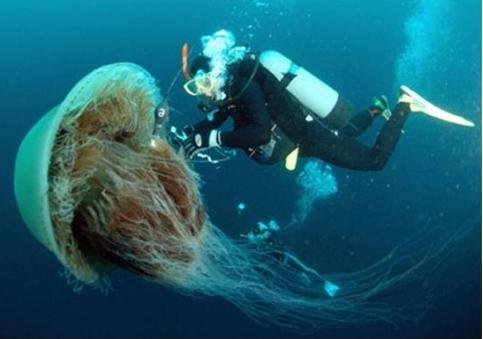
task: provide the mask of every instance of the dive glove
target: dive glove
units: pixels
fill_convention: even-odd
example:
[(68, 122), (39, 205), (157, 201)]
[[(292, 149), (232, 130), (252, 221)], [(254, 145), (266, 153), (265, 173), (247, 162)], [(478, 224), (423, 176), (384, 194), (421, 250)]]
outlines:
[(189, 135), (187, 139), (184, 141), (183, 146), (185, 152), (186, 158), (193, 159), (197, 153), (212, 147), (220, 147), (221, 143), (220, 138), (220, 131), (216, 130), (207, 130), (209, 131), (199, 132), (195, 131)]

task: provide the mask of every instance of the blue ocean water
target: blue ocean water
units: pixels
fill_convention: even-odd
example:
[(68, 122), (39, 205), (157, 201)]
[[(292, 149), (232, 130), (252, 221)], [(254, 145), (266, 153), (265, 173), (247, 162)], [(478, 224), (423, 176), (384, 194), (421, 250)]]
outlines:
[[(82, 1), (51, 0), (43, 2), (27, 1), (5, 1), (0, 4), (0, 66), (3, 80), (0, 84), (3, 130), (0, 154), (3, 172), (0, 187), (5, 210), (0, 241), (0, 260), (3, 270), (0, 292), (0, 337), (161, 337), (165, 336), (266, 337), (296, 336), (329, 337), (413, 337), (456, 338), (479, 337), (481, 332), (481, 4), (478, 0), (405, 1), (381, 0), (368, 2), (349, 0), (327, 2), (307, 0), (179, 1)], [(249, 42), (255, 50), (275, 49), (289, 55), (353, 101), (356, 109), (364, 109), (375, 94), (385, 93), (394, 101), (397, 86), (403, 82), (423, 93), (433, 101), (476, 122), (474, 129), (451, 126), (424, 116), (411, 116), (405, 127), (405, 133), (387, 167), (381, 172), (356, 172), (333, 167), (332, 172), (338, 183), (337, 193), (317, 201), (301, 227), (280, 237), (299, 257), (322, 272), (348, 272), (368, 266), (423, 227), (437, 227), (448, 231), (464, 228), (469, 233), (451, 248), (441, 265), (426, 273), (423, 280), (435, 285), (435, 295), (423, 316), (394, 326), (384, 323), (319, 330), (308, 334), (255, 323), (234, 306), (220, 298), (190, 298), (122, 271), (111, 274), (112, 289), (107, 296), (87, 287), (77, 295), (59, 274), (63, 269), (53, 255), (36, 242), (24, 225), (16, 208), (13, 193), (13, 166), (17, 149), (24, 135), (41, 116), (60, 101), (80, 78), (98, 66), (127, 60), (142, 65), (157, 78), (162, 89), (166, 91), (179, 69), (180, 46), (186, 41), (199, 49), (199, 37), (222, 28), (233, 30), (240, 42)], [(259, 221), (275, 220), (282, 225), (290, 222), (294, 206), (301, 192), (296, 179), (302, 168), (291, 174), (279, 166), (262, 167), (240, 155), (220, 165), (196, 164), (204, 183), (202, 190), (211, 220), (232, 238), (248, 231)], [(184, 94), (179, 81), (170, 94), (170, 102), (180, 113), (172, 113), (171, 123), (182, 126), (203, 117), (195, 109), (195, 101)], [(420, 287), (408, 282), (407, 288), (387, 300), (395, 303)], [(373, 126), (364, 141), (373, 143), (379, 126)], [(236, 208), (241, 201), (247, 208), (239, 215)]]

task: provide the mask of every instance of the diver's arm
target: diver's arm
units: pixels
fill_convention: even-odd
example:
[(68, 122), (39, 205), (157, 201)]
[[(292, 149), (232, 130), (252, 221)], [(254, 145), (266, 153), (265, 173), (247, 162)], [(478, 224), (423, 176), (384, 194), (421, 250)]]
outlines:
[(224, 146), (232, 148), (240, 148), (244, 149), (261, 145), (268, 143), (270, 140), (270, 131), (257, 124), (254, 124), (249, 126), (243, 127), (231, 132), (221, 132), (220, 138), (221, 146)]
[(220, 133), (216, 128), (222, 125), (224, 121), (228, 118), (229, 114), (226, 108), (222, 108), (211, 113), (208, 113), (206, 118), (200, 121), (193, 126), (187, 126), (184, 128), (184, 132), (188, 137), (182, 142), (185, 153), (186, 156), (191, 159), (199, 152), (210, 147), (220, 147)]
[(210, 131), (215, 129), (219, 127), (225, 122), (229, 115), (227, 109), (220, 109), (212, 113), (209, 113), (206, 118), (200, 121), (194, 125), (193, 126), (194, 131), (199, 132), (201, 133)]
[[(194, 132), (184, 143), (185, 154), (188, 158), (192, 158), (199, 152), (207, 148), (224, 146), (232, 148), (239, 148), (246, 149), (250, 147), (255, 147), (269, 142), (271, 134), (270, 128), (271, 122), (265, 103), (265, 99), (261, 88), (253, 82), (244, 92), (242, 96), (231, 106), (225, 108), (216, 113), (212, 120), (208, 119), (199, 123), (195, 127)], [(221, 132), (214, 126), (219, 126), (231, 114), (229, 109), (237, 109), (236, 118), (233, 116), (239, 126), (241, 126), (230, 132)]]
[(268, 143), (270, 140), (270, 134), (271, 120), (265, 102), (264, 92), (256, 82), (252, 82), (245, 91), (236, 104), (238, 110), (243, 116), (243, 125), (233, 131), (220, 133), (220, 137), (221, 145), (233, 148), (241, 148), (245, 149), (250, 147), (254, 147)]

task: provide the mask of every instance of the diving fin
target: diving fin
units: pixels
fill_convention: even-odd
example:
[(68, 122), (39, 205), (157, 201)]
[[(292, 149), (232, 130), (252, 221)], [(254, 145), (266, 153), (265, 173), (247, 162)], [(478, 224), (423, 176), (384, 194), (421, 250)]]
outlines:
[(441, 120), (454, 124), (469, 127), (473, 127), (476, 125), (472, 122), (462, 117), (446, 111), (432, 104), (428, 101), (403, 84), (400, 88), (401, 92), (398, 102), (404, 102), (409, 104), (412, 112), (420, 112)]

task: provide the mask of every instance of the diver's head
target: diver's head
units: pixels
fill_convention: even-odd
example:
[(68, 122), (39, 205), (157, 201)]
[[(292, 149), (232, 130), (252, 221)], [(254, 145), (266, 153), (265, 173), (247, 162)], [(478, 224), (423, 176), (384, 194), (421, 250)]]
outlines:
[(184, 88), (187, 93), (192, 96), (200, 97), (200, 99), (212, 99), (216, 95), (215, 91), (216, 91), (215, 85), (216, 79), (211, 73), (210, 58), (200, 55), (195, 58), (191, 64), (189, 71), (190, 79), (185, 83)]
[(194, 58), (190, 66), (189, 72), (191, 77), (194, 77), (199, 70), (201, 70), (207, 73), (210, 71), (210, 58), (207, 57), (203, 55), (198, 55), (198, 56)]
[(221, 102), (227, 98), (226, 90), (230, 81), (230, 66), (242, 60), (245, 56), (248, 49), (244, 46), (236, 46), (235, 36), (229, 31), (221, 30), (216, 32), (212, 35), (204, 36), (201, 39), (203, 50), (201, 55), (194, 59), (188, 72), (187, 62), (188, 56), (187, 45), (183, 46), (182, 54), (183, 72), (188, 81), (184, 86), (185, 91), (190, 95), (200, 97), (205, 100), (207, 99), (214, 102)]

